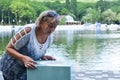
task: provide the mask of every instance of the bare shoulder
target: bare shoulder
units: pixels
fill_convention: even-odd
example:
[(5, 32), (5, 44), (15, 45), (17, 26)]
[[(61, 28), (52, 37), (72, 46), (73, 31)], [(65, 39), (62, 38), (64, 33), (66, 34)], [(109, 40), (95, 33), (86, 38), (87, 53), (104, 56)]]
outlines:
[(27, 26), (29, 27), (26, 27), (22, 30), (20, 32), (22, 36), (28, 33), (32, 30), (31, 27)]
[(30, 28), (29, 26), (25, 28), (26, 33), (29, 33), (31, 30), (31, 26)]
[(20, 32), (15, 35), (11, 40), (12, 44), (15, 44), (17, 40), (19, 40), (21, 38), (25, 35), (31, 32), (32, 28), (28, 26), (28, 27), (23, 28)]

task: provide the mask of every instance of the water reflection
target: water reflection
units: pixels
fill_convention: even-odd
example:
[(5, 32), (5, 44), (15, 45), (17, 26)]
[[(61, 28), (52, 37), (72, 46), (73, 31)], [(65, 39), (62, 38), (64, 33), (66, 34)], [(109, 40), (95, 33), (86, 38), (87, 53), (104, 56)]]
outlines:
[[(74, 64), (74, 66), (77, 70), (78, 68), (82, 70), (90, 69), (103, 70), (103, 69), (108, 70), (120, 69), (120, 62), (119, 64), (120, 56), (120, 39), (120, 35), (118, 31), (100, 31), (96, 33), (96, 31), (82, 30), (58, 30), (54, 32), (54, 42), (51, 47), (52, 48), (48, 49), (47, 54), (51, 54), (51, 55), (56, 57), (57, 59), (58, 60), (65, 61), (71, 64)], [(4, 32), (0, 33), (0, 50), (1, 52), (4, 51), (5, 47), (7, 44), (12, 35), (12, 32)]]
[[(73, 31), (72, 30), (70, 31), (57, 31), (55, 34), (55, 39), (54, 44), (60, 47), (64, 48), (64, 52), (67, 53), (67, 57), (71, 60), (75, 60), (76, 66), (77, 66), (81, 69), (100, 69), (104, 70), (103, 69), (107, 70), (107, 69), (111, 70), (118, 69), (116, 70), (120, 69), (119, 63), (120, 57), (119, 50), (120, 52), (119, 46), (120, 48), (120, 36), (119, 32), (114, 32), (110, 31), (105, 32), (105, 31), (98, 34), (97, 35), (95, 31), (75, 31), (77, 30)], [(103, 67), (104, 65), (104, 69)], [(63, 46), (60, 46), (61, 45)]]
[(9, 40), (12, 36), (12, 32), (0, 32), (0, 55), (3, 53), (6, 46)]

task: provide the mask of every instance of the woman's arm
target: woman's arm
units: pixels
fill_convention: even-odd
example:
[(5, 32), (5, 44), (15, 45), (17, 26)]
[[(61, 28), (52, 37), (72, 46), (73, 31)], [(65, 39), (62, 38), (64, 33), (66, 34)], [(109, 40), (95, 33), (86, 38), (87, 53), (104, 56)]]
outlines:
[[(17, 41), (18, 40), (27, 33), (28, 33), (32, 30), (30, 29), (32, 28), (28, 27), (24, 30), (26, 30), (26, 32), (23, 30), (22, 30), (12, 38), (10, 42), (8, 44), (6, 48), (6, 53), (13, 57), (22, 61), (23, 61), (23, 62), (25, 66), (25, 67), (29, 68), (27, 67), (35, 68), (34, 64), (36, 64), (36, 63), (33, 59), (28, 56), (26, 56), (20, 53), (15, 49), (14, 45)], [(16, 45), (17, 45), (17, 44), (16, 43)]]

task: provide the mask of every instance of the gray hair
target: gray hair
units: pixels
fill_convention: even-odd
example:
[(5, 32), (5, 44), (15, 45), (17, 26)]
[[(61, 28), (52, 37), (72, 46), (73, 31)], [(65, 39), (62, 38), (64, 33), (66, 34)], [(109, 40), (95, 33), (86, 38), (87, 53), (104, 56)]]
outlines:
[[(43, 22), (47, 21), (48, 19), (48, 17), (52, 17), (56, 19), (58, 22), (59, 20), (58, 19), (58, 15), (55, 11), (51, 10), (47, 10), (49, 11), (43, 11), (36, 20), (36, 22), (35, 20), (36, 27), (40, 27), (40, 23)], [(55, 16), (48, 16), (48, 12), (49, 14), (50, 12), (55, 14)]]

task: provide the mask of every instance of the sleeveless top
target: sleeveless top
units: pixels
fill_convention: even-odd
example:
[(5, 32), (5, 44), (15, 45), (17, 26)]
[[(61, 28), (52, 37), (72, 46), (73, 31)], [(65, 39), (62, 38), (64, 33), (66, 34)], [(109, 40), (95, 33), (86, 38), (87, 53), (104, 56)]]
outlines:
[[(25, 34), (26, 35), (21, 36), (21, 38), (17, 40), (14, 44), (12, 44), (16, 50), (20, 53), (24, 55), (29, 56), (35, 60), (40, 60), (40, 59), (44, 54), (45, 56), (46, 51), (49, 47), (51, 44), (53, 39), (52, 38), (52, 34), (48, 36), (48, 37), (45, 43), (44, 44), (40, 44), (37, 40), (35, 33), (35, 26), (37, 25), (33, 24), (29, 24), (25, 26), (22, 29), (16, 33), (17, 34), (19, 34), (21, 30), (25, 30), (26, 27), (30, 27), (31, 29), (31, 31), (30, 32)], [(8, 55), (5, 51), (0, 61), (0, 69), (3, 73), (5, 77), (6, 77), (10, 80), (26, 80), (26, 69), (23, 62), (9, 55)]]

